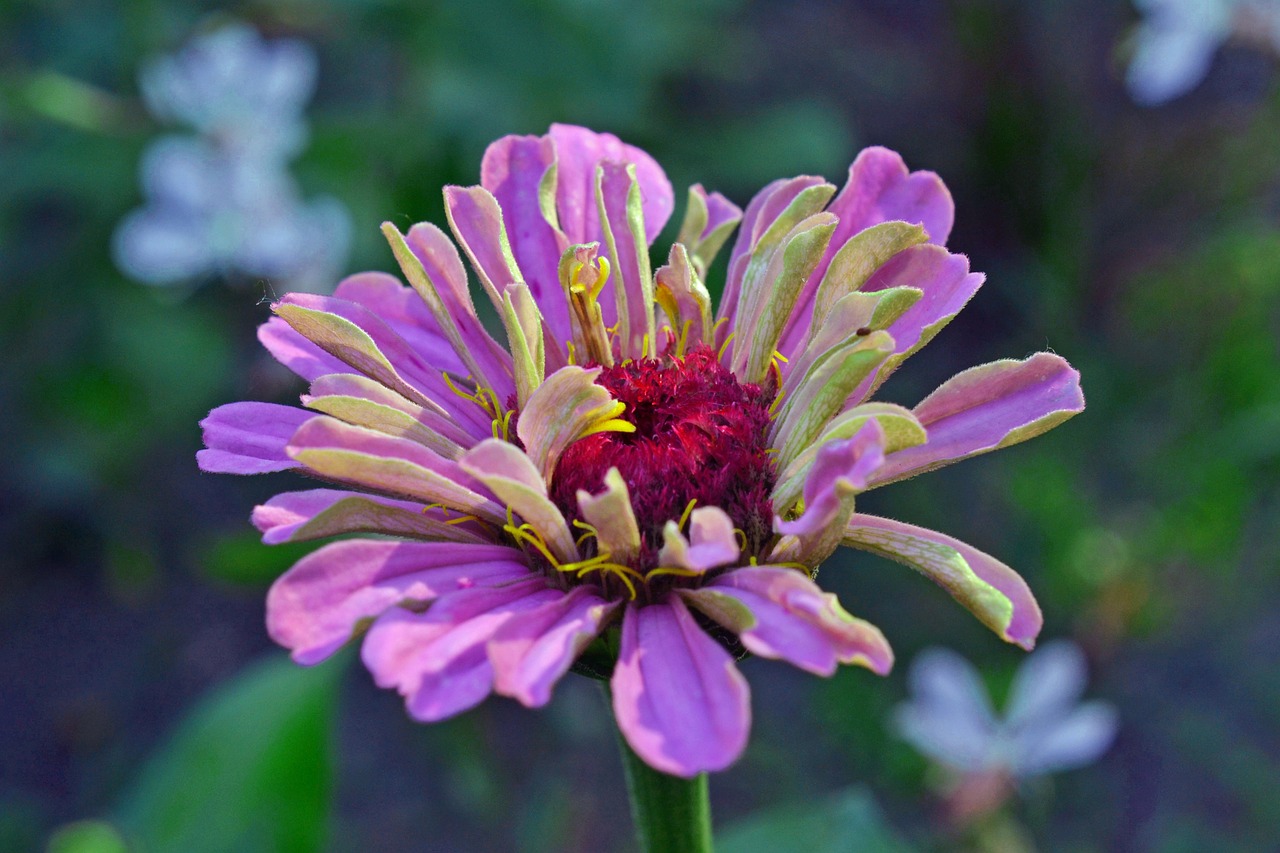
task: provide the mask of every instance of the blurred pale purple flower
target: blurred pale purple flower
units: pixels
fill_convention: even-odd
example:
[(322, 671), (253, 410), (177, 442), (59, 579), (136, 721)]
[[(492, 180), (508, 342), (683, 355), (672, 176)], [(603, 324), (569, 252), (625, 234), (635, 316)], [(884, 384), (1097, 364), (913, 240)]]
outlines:
[[(843, 191), (815, 175), (776, 180), (742, 209), (695, 184), (668, 264), (652, 270), (649, 248), (674, 210), (673, 188), (653, 157), (609, 134), (555, 124), (546, 136), (505, 136), (485, 151), (478, 186), (444, 188), (447, 221), (503, 327), (505, 343), (479, 322), (461, 253), (443, 230), (429, 223), (383, 229), (410, 287), (381, 272), (348, 277), (329, 298), (290, 293), (277, 302), (259, 337), (276, 358), (311, 383), (302, 408), (246, 401), (218, 407), (205, 420), (204, 471), (243, 474), (293, 470), (337, 486), (280, 494), (252, 515), (268, 544), (371, 532), (330, 544), (305, 557), (276, 582), (267, 599), (268, 631), (303, 664), (317, 664), (363, 633), (362, 658), (380, 685), (399, 689), (413, 718), (432, 722), (460, 713), (495, 691), (537, 707), (585, 652), (590, 672), (610, 676), (615, 716), (628, 745), (654, 768), (683, 777), (726, 767), (742, 753), (750, 726), (750, 695), (733, 655), (743, 649), (827, 676), (843, 663), (888, 672), (893, 654), (878, 628), (853, 616), (813, 581), (818, 566), (842, 544), (898, 560), (934, 580), (1005, 640), (1030, 648), (1043, 620), (1026, 583), (1005, 564), (944, 534), (854, 511), (858, 493), (1036, 436), (1084, 409), (1078, 373), (1049, 352), (977, 366), (950, 379), (912, 410), (871, 399), (880, 384), (957, 314), (985, 279), (944, 246), (955, 214), (951, 196), (937, 174), (909, 171), (900, 156), (883, 148), (867, 148), (852, 162)], [(739, 222), (718, 312), (702, 279)]]
[(146, 102), (157, 118), (189, 124), (200, 136), (162, 136), (147, 148), (141, 163), (141, 180), (147, 205), (126, 216), (114, 236), (115, 261), (126, 274), (147, 284), (168, 285), (209, 275), (273, 278), (292, 290), (325, 289), (345, 261), (351, 226), (344, 206), (330, 197), (304, 202), (286, 165), (305, 145), (306, 126), (301, 112), (314, 86), (315, 57), (309, 46), (295, 40), (264, 41), (245, 25), (230, 25), (198, 38), (176, 56), (157, 59), (140, 75)]
[(1133, 100), (1145, 105), (1158, 105), (1174, 99), (1190, 91), (1204, 78), (1219, 47), (1231, 37), (1267, 44), (1280, 51), (1280, 3), (1275, 0), (1133, 0), (1144, 18), (1134, 33), (1134, 53), (1125, 79)]
[(897, 732), (927, 757), (962, 774), (998, 774), (1020, 780), (1084, 766), (1096, 761), (1109, 747), (1117, 730), (1117, 715), (1111, 704), (1101, 701), (1079, 702), (1088, 683), (1084, 657), (1078, 647), (1069, 641), (1055, 641), (1037, 650), (1024, 661), (1015, 675), (1004, 714), (997, 716), (977, 670), (959, 654), (943, 649), (928, 649), (915, 659), (909, 673), (911, 698), (896, 709), (894, 721)]
[(233, 22), (196, 38), (176, 54), (155, 59), (144, 67), (139, 77), (142, 93), (149, 110), (160, 120), (189, 126), (227, 150), (287, 160), (302, 152), (308, 135), (303, 112), (314, 91), (317, 74), (317, 59), (311, 46), (297, 39), (263, 40), (251, 26)]

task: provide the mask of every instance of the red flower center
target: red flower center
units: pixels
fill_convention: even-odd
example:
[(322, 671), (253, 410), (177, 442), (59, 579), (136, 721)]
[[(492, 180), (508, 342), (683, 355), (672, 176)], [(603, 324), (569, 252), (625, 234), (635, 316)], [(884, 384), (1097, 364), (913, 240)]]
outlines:
[(576, 492), (581, 489), (593, 494), (601, 493), (605, 472), (616, 466), (627, 483), (642, 541), (639, 571), (656, 568), (664, 524), (670, 520), (680, 520), (690, 502), (722, 508), (745, 535), (744, 559), (759, 552), (771, 534), (772, 516), (771, 494), (777, 475), (766, 443), (772, 394), (753, 384), (742, 384), (718, 361), (713, 350), (703, 344), (682, 358), (634, 361), (604, 369), (597, 381), (627, 406), (622, 418), (637, 426), (634, 433), (604, 432), (586, 437), (569, 446), (560, 459), (550, 487), (550, 496), (569, 519), (580, 519)]

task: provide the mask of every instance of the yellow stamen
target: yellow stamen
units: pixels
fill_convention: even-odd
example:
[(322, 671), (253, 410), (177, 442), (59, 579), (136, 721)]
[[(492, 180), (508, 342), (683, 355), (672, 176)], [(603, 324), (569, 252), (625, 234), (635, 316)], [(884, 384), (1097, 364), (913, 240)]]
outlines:
[(645, 581), (647, 582), (656, 576), (669, 575), (683, 577), (695, 577), (700, 573), (696, 571), (680, 567), (659, 567), (649, 571), (645, 576)]
[(681, 516), (677, 526), (683, 530), (697, 502), (696, 498), (689, 500)]
[(726, 351), (736, 335), (736, 331), (729, 333), (719, 350), (717, 356), (718, 360), (723, 360)]
[(677, 346), (677, 355), (683, 356), (687, 349), (689, 333), (690, 333), (693, 321), (692, 318), (684, 321), (678, 341)]
[(586, 352), (587, 358), (607, 367), (612, 366), (612, 345), (608, 331), (603, 325), (602, 314), (597, 300), (610, 273), (610, 267), (606, 258), (600, 257), (593, 266), (578, 262), (571, 267), (567, 289), (571, 309), (577, 322), (577, 329)]
[(768, 409), (768, 413), (771, 418), (775, 415), (781, 402), (786, 395), (785, 389), (779, 387), (778, 392)]

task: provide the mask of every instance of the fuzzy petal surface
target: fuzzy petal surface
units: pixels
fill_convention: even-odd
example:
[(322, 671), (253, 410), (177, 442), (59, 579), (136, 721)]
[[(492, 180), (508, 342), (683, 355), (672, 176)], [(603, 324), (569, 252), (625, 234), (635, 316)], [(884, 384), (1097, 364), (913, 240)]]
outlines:
[(544, 579), (535, 577), (497, 587), (472, 587), (446, 595), (423, 614), (397, 608), (386, 611), (371, 627), (362, 646), (362, 659), (380, 687), (394, 687), (405, 697), (408, 713), (415, 719), (426, 722), (440, 721), (475, 706), (491, 693), (494, 673), (485, 648), (496, 632), (513, 615), (537, 607), (561, 595), (546, 587)]
[(447, 524), (450, 518), (443, 510), (415, 502), (397, 500), (363, 493), (329, 489), (315, 489), (279, 494), (254, 509), (251, 522), (263, 533), (263, 543), (271, 544), (306, 540), (354, 532), (390, 534), (416, 538), (481, 544), (488, 541), (473, 523)]
[(965, 458), (1016, 444), (1043, 433), (1084, 410), (1079, 373), (1058, 355), (1041, 352), (1023, 361), (1003, 360), (972, 368), (952, 377), (912, 410), (929, 435), (926, 443), (891, 454), (872, 480), (872, 485), (881, 485), (932, 470)]
[(595, 174), (597, 165), (603, 160), (633, 164), (641, 195), (647, 242), (651, 243), (666, 223), (674, 209), (674, 192), (663, 170), (652, 157), (639, 148), (624, 143), (612, 134), (595, 132), (583, 127), (553, 123), (548, 133), (555, 147), (557, 166), (556, 198), (560, 227), (571, 245), (601, 240), (601, 230), (595, 192)]
[(277, 361), (304, 379), (310, 381), (324, 375), (350, 372), (351, 368), (344, 362), (330, 354), (295, 330), (282, 318), (273, 316), (258, 327), (257, 338)]
[(749, 687), (728, 652), (699, 627), (680, 598), (671, 597), (667, 602), (643, 607), (629, 605), (624, 616), (620, 652), (611, 683), (615, 716), (628, 745), (649, 765), (665, 773), (686, 778), (727, 767), (738, 758), (746, 744), (751, 720)]
[(501, 583), (529, 576), (529, 570), (520, 551), (503, 546), (448, 543), (418, 543), (383, 540), (353, 539), (330, 544), (303, 558), (273, 584), (267, 596), (267, 629), (273, 639), (290, 650), (298, 663), (313, 664), (325, 659), (350, 639), (363, 623), (402, 601), (428, 602), (447, 592), (478, 585)]
[(295, 407), (255, 402), (238, 402), (217, 407), (201, 422), (206, 448), (196, 453), (200, 469), (210, 473), (259, 474), (285, 470), (297, 467), (297, 463), (286, 454), (285, 447), (299, 427), (313, 416), (310, 412)]
[(737, 632), (744, 646), (753, 653), (766, 658), (783, 660), (817, 675), (830, 676), (840, 663), (861, 665), (881, 675), (887, 674), (893, 663), (893, 653), (882, 633), (874, 626), (847, 613), (833, 594), (825, 592), (804, 574), (791, 568), (762, 566), (740, 568), (718, 577), (705, 587), (680, 593), (686, 600), (724, 626)]
[(495, 673), (494, 690), (500, 694), (512, 697), (529, 707), (540, 707), (548, 702), (555, 683), (565, 674), (581, 652), (590, 644), (620, 605), (602, 598), (589, 586), (580, 586), (538, 607), (513, 615), (497, 630), (488, 646), (489, 658)]
[(889, 519), (855, 513), (846, 528), (843, 544), (880, 555), (914, 568), (944, 588), (962, 605), (1005, 640), (1028, 649), (1033, 647), (1043, 623), (1041, 611), (1024, 580), (1008, 566), (990, 556), (944, 534)]

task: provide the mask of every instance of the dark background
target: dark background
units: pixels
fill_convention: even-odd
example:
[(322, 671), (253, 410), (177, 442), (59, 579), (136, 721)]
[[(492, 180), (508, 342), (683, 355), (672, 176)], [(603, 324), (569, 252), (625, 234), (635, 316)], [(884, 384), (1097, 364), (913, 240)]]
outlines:
[[(506, 132), (537, 133), (559, 120), (611, 131), (654, 154), (677, 187), (677, 220), (687, 184), (698, 180), (743, 204), (771, 178), (816, 172), (838, 182), (859, 147), (883, 143), (945, 178), (957, 202), (952, 246), (989, 277), (970, 307), (884, 389), (887, 398), (910, 405), (952, 373), (978, 362), (1052, 348), (1082, 371), (1088, 411), (1036, 442), (867, 495), (860, 507), (947, 532), (999, 556), (1027, 576), (1046, 614), (1045, 638), (1073, 637), (1090, 655), (1091, 693), (1118, 706), (1120, 736), (1099, 764), (1031, 784), (1004, 811), (1040, 849), (1052, 851), (1260, 851), (1280, 846), (1280, 607), (1276, 533), (1280, 437), (1280, 97), (1275, 58), (1256, 45), (1228, 42), (1197, 89), (1159, 108), (1135, 106), (1123, 87), (1126, 44), (1138, 15), (1126, 2), (1016, 0), (749, 3), (730, 0), (617, 4), (596, 0), (309, 0), (233, 3), (10, 0), (0, 6), (0, 831), (0, 849), (40, 849), (55, 828), (84, 817), (107, 820), (143, 850), (190, 832), (208, 850), (626, 850), (632, 829), (609, 719), (594, 684), (573, 677), (541, 713), (499, 699), (444, 725), (420, 727), (346, 655), (312, 672), (287, 666), (262, 629), (264, 589), (301, 551), (261, 547), (246, 520), (251, 505), (294, 485), (288, 476), (242, 479), (198, 474), (199, 420), (212, 406), (238, 399), (286, 399), (300, 390), (255, 344), (271, 286), (251, 279), (159, 290), (128, 280), (111, 262), (111, 232), (141, 202), (137, 159), (161, 128), (138, 100), (138, 66), (227, 15), (314, 44), (321, 62), (308, 148), (292, 167), (306, 194), (332, 194), (349, 208), (355, 231), (348, 271), (394, 268), (377, 224), (442, 219), (441, 185), (476, 182), (483, 145)], [(870, 555), (842, 555), (822, 572), (850, 609), (880, 625), (898, 652), (899, 668), (884, 681), (852, 668), (825, 682), (765, 661), (746, 662), (757, 717), (745, 759), (711, 781), (718, 826), (784, 803), (811, 810), (854, 785), (910, 849), (963, 849), (968, 842), (940, 819), (934, 770), (887, 726), (915, 652), (942, 643), (972, 658), (1000, 696), (1020, 658), (927, 581)], [(90, 110), (48, 80), (88, 86)]]

